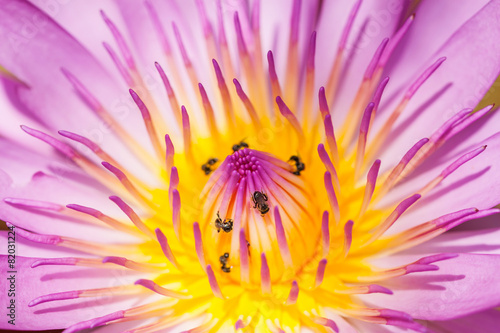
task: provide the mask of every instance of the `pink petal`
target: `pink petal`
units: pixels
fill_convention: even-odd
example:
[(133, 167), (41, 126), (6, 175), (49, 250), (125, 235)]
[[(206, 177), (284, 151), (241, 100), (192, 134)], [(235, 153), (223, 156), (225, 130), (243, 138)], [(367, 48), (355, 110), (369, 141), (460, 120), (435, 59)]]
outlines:
[(407, 35), (401, 42), (400, 46), (395, 50), (392, 58), (390, 59), (386, 73), (391, 76), (391, 87), (388, 88), (388, 92), (391, 93), (410, 80), (413, 73), (412, 69), (424, 68), (424, 64), (464, 23), (472, 17), (484, 6), (489, 2), (488, 0), (470, 1), (463, 1), (459, 7), (454, 0), (446, 0), (440, 1), (422, 0), (416, 8), (415, 19)]
[[(6, 202), (4, 198), (26, 199), (35, 200), (58, 204), (64, 207), (68, 204), (76, 203), (98, 209), (108, 215), (122, 218), (123, 214), (107, 199), (105, 191), (97, 185), (89, 180), (75, 183), (70, 180), (73, 175), (67, 173), (60, 176), (51, 176), (38, 171), (32, 178), (30, 183), (23, 187), (12, 186), (10, 178), (6, 174), (0, 175), (0, 219), (37, 233), (59, 235), (73, 237), (91, 241), (101, 241), (105, 243), (111, 237), (117, 241), (134, 241), (134, 237), (120, 233), (106, 227), (95, 219), (96, 225), (77, 218), (66, 216), (61, 213), (21, 207), (12, 203)], [(62, 176), (70, 178), (65, 180)]]
[(401, 277), (390, 280), (385, 285), (393, 291), (393, 295), (374, 294), (360, 296), (363, 300), (379, 307), (398, 309), (409, 314), (416, 319), (435, 320), (447, 320), (457, 318), (500, 305), (500, 277), (497, 273), (500, 262), (500, 255), (461, 254), (457, 257), (436, 263), (440, 269), (436, 271), (430, 271)]
[[(111, 37), (105, 38), (110, 36), (109, 31), (106, 26), (100, 15), (100, 10), (105, 11), (107, 15), (115, 18), (114, 22), (120, 29), (125, 26), (125, 23), (119, 20), (120, 16), (116, 3), (111, 0), (92, 1), (78, 0), (73, 0), (70, 2), (50, 2), (42, 0), (30, 0), (31, 3), (43, 11), (72, 35), (102, 63), (107, 68), (114, 68), (113, 63), (102, 44), (103, 38), (109, 41)], [(118, 73), (111, 73), (117, 78), (119, 77)], [(78, 19), (75, 19), (75, 13), (78, 13)]]
[[(499, 242), (500, 236), (500, 228), (492, 228), (490, 229), (485, 229), (466, 231), (453, 231), (447, 232), (421, 245), (403, 252), (402, 255), (411, 254), (415, 256), (415, 258), (430, 254), (444, 252), (468, 253), (489, 254), (500, 254), (500, 246)], [(500, 224), (500, 217), (497, 215), (493, 215), (485, 219), (491, 219), (496, 218), (497, 225)], [(481, 219), (467, 222), (465, 223), (468, 224), (480, 223)]]
[[(500, 12), (500, 3), (492, 1), (466, 22), (444, 43), (440, 49), (426, 60), (414, 75), (420, 74), (424, 69), (444, 55), (447, 59), (423, 85), (410, 102), (400, 118), (395, 125), (395, 130), (389, 137), (382, 153), (379, 157), (385, 162), (395, 161), (398, 157), (403, 155), (407, 147), (400, 142), (413, 143), (424, 137), (428, 136), (450, 117), (462, 109), (475, 107), (497, 77), (500, 71), (500, 63), (498, 59), (500, 52), (500, 45), (496, 42), (500, 37), (500, 27), (497, 23), (497, 17)], [(409, 60), (402, 63), (401, 69), (391, 74), (391, 78), (399, 76), (398, 72), (403, 72), (415, 67), (415, 63)], [(389, 116), (390, 112), (383, 112), (373, 127), (378, 127), (382, 119)], [(417, 47), (425, 48), (426, 44), (423, 40)], [(425, 35), (426, 39), (432, 39), (432, 35)], [(441, 8), (433, 4), (433, 10)], [(454, 10), (450, 10), (450, 15), (454, 15)], [(421, 24), (426, 25), (428, 21), (426, 20)], [(436, 15), (442, 15), (440, 10)]]
[[(392, 37), (399, 25), (407, 3), (399, 0), (387, 2), (372, 0), (362, 2), (347, 42), (345, 61), (347, 65), (345, 72), (341, 74), (341, 79), (333, 113), (334, 124), (341, 124), (350, 106), (365, 72), (376, 50), (384, 38)], [(324, 85), (331, 69), (341, 35), (348, 16), (355, 1), (324, 1), (317, 30), (316, 72), (318, 76), (316, 82)]]
[[(5, 45), (0, 56), (2, 65), (29, 85), (29, 89), (23, 86), (12, 92), (11, 98), (24, 107), (26, 113), (54, 131), (63, 129), (87, 136), (101, 145), (107, 150), (135, 161), (109, 128), (94, 113), (81, 99), (61, 71), (62, 66), (77, 77), (108, 110), (112, 114), (119, 116), (124, 126), (137, 136), (142, 143), (147, 143), (147, 135), (145, 129), (136, 125), (140, 120), (140, 113), (127, 104), (129, 100), (124, 98), (119, 86), (88, 51), (70, 35), (42, 12), (32, 5), (24, 1), (11, 2), (2, 0), (0, 4), (0, 44)], [(43, 24), (43, 29), (35, 24)], [(34, 22), (33, 17), (37, 18)]]
[[(487, 145), (486, 151), (461, 166), (438, 186), (422, 197), (418, 203), (409, 209), (389, 231), (394, 232), (406, 229), (446, 214), (466, 208), (488, 209), (500, 203), (500, 162), (498, 152), (500, 148), (500, 132), (484, 141), (473, 146), (473, 148)], [(451, 164), (459, 155), (444, 161), (434, 167), (433, 171), (418, 175), (411, 181), (414, 191), (422, 188), (424, 184), (428, 183), (442, 171), (446, 165)], [(411, 186), (406, 183), (402, 191), (398, 186), (394, 190), (394, 194), (401, 195)]]
[[(133, 274), (126, 270), (118, 269), (103, 269), (69, 266), (41, 266), (31, 269), (30, 264), (36, 259), (21, 257), (16, 257), (15, 269), (17, 273), (8, 273), (6, 255), (0, 257), (2, 263), (0, 270), (3, 278), (15, 275), (16, 285), (15, 289), (16, 315), (15, 328), (22, 330), (39, 330), (63, 328), (80, 321), (91, 319), (136, 305), (141, 299), (136, 297), (116, 298), (109, 295), (99, 298), (83, 298), (45, 303), (32, 307), (28, 307), (29, 302), (39, 296), (57, 292), (96, 288), (109, 287), (110, 281), (116, 281), (115, 285), (131, 284), (138, 279), (139, 274)], [(5, 310), (13, 297), (1, 297), (0, 303)], [(12, 325), (8, 324), (6, 320), (1, 320), (0, 329), (12, 329)]]
[(472, 314), (464, 317), (446, 321), (434, 321), (428, 323), (428, 327), (438, 332), (468, 333), (470, 332), (493, 333), (497, 333), (500, 326), (500, 312), (496, 309), (489, 309), (489, 310)]

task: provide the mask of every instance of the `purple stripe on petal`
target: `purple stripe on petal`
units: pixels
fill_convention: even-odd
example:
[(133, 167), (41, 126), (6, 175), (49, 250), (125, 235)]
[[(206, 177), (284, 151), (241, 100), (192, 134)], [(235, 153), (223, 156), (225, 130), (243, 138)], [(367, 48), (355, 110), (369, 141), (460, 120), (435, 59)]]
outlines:
[(293, 263), (292, 258), (288, 244), (286, 238), (285, 230), (284, 230), (279, 210), (279, 206), (275, 206), (274, 210), (274, 214), (276, 233), (277, 240), (281, 255), (286, 268), (293, 269)]
[(40, 131), (36, 130), (24, 125), (21, 125), (21, 129), (30, 135), (43, 141), (51, 146), (63, 154), (72, 159), (78, 157), (78, 155), (76, 151), (68, 145), (56, 139), (51, 136)]
[(12, 198), (8, 197), (3, 199), (3, 201), (11, 205), (21, 208), (27, 208), (47, 210), (54, 211), (58, 212), (63, 210), (64, 206), (57, 204), (49, 202), (35, 200), (16, 198)]

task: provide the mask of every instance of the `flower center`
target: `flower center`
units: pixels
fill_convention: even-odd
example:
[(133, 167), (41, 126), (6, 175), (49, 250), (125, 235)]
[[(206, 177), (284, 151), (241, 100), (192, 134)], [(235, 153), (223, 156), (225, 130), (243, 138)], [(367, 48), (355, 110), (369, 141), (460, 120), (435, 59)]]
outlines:
[[(320, 236), (319, 212), (314, 211), (311, 201), (311, 194), (297, 169), (303, 170), (306, 166), (296, 155), (287, 162), (267, 153), (247, 148), (243, 148), (230, 154), (213, 173), (202, 192), (201, 197), (204, 202), (203, 214), (204, 220), (201, 226), (204, 247), (212, 266), (219, 266), (224, 273), (229, 273), (231, 280), (239, 280), (243, 282), (260, 283), (262, 276), (262, 265), (268, 264), (271, 280), (285, 281), (296, 274), (316, 253)], [(311, 223), (295, 223), (304, 220)]]

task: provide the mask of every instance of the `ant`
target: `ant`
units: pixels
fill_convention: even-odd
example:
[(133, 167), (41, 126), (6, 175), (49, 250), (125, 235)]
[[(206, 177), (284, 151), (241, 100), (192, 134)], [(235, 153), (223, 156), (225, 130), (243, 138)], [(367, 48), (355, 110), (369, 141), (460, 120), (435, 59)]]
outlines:
[(295, 155), (292, 155), (288, 161), (289, 162), (291, 162), (295, 164), (295, 171), (291, 172), (295, 175), (300, 175), (301, 171), (304, 171), (305, 169), (305, 165), (302, 161), (299, 156)]
[(245, 148), (249, 148), (249, 145), (245, 142), (243, 140), (238, 143), (239, 144), (234, 144), (232, 147), (233, 152), (235, 152), (241, 149)]
[(205, 175), (209, 175), (213, 170), (212, 168), (218, 161), (218, 159), (216, 158), (212, 158), (208, 160), (207, 163), (203, 164), (201, 167), (202, 171), (204, 171)]
[(228, 261), (229, 255), (230, 254), (226, 252), (221, 256), (219, 257), (219, 261), (221, 264), (221, 270), (226, 273), (229, 273), (231, 270), (232, 266), (228, 267), (226, 266)]
[(216, 227), (218, 232), (220, 232), (221, 228), (224, 232), (228, 233), (232, 231), (233, 227), (233, 220), (231, 219), (224, 219), (224, 222), (220, 217), (219, 212), (217, 212), (217, 218), (215, 221), (215, 227)]
[(253, 208), (257, 208), (261, 214), (261, 216), (263, 216), (270, 210), (269, 206), (266, 202), (268, 201), (268, 197), (262, 190), (260, 191), (255, 191), (252, 195), (252, 200), (254, 204)]

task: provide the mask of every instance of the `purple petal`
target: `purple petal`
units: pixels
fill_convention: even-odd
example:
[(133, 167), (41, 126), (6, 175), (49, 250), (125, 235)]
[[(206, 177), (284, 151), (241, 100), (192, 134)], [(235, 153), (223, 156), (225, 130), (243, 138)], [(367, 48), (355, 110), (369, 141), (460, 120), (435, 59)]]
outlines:
[(438, 262), (439, 270), (418, 273), (401, 277), (387, 281), (385, 285), (393, 291), (393, 295), (376, 294), (360, 295), (363, 300), (381, 307), (393, 308), (408, 313), (415, 319), (436, 320), (445, 320), (457, 318), (500, 305), (500, 277), (497, 273), (500, 262), (500, 255), (461, 254), (457, 257)]
[[(51, 302), (40, 304), (34, 307), (28, 307), (28, 303), (40, 296), (58, 292), (106, 287), (102, 282), (119, 279), (120, 284), (133, 284), (140, 276), (124, 270), (106, 269), (99, 269), (85, 267), (67, 266), (41, 266), (34, 268), (29, 267), (36, 259), (32, 258), (16, 257), (16, 273), (9, 273), (7, 268), (3, 263), (0, 269), (3, 277), (9, 277), (15, 274), (16, 286), (16, 293), (15, 297), (16, 303), (16, 329), (27, 330), (41, 330), (63, 328), (80, 321), (91, 319), (136, 305), (139, 299), (134, 297), (122, 298), (113, 298), (108, 294), (101, 298), (80, 298), (51, 303)], [(0, 301), (1, 305), (4, 309), (9, 305), (11, 297), (3, 297)], [(5, 320), (0, 322), (0, 329), (11, 329), (12, 325)], [(55, 315), (55, 311), (60, 311), (64, 308), (64, 315)], [(8, 259), (4, 256), (0, 256), (1, 261), (6, 263)]]
[[(416, 67), (414, 59), (401, 61), (401, 67), (390, 74), (391, 79), (396, 78), (410, 68), (419, 68), (414, 75), (419, 75), (424, 69), (441, 57), (447, 57), (446, 61), (439, 68), (423, 85), (410, 102), (400, 118), (395, 125), (396, 130), (390, 135), (381, 157), (382, 161), (391, 161), (404, 154), (406, 147), (400, 142), (415, 142), (431, 134), (445, 121), (460, 110), (466, 108), (474, 108), (500, 73), (500, 64), (497, 60), (500, 53), (500, 45), (494, 41), (500, 38), (500, 27), (496, 24), (498, 14), (500, 10), (500, 4), (494, 1), (488, 4), (459, 28), (434, 54), (429, 54), (424, 62), (417, 62), (423, 67)], [(427, 41), (434, 39), (434, 33), (421, 35), (426, 40), (416, 41), (408, 40), (408, 43), (418, 43), (414, 47), (405, 51), (413, 52), (417, 48), (426, 49)], [(441, 6), (433, 4), (431, 18), (444, 12), (439, 10)], [(417, 15), (415, 19), (421, 19), (421, 25), (427, 25), (426, 30), (431, 19)], [(455, 10), (450, 9), (444, 17), (455, 15)], [(440, 20), (439, 27), (431, 25), (438, 32), (442, 26)], [(401, 87), (402, 81), (390, 86)], [(387, 91), (387, 96), (391, 96), (392, 91)], [(445, 1), (448, 6), (452, 6), (451, 2)], [(414, 116), (417, 111), (419, 116)], [(460, 8), (459, 13), (464, 9)]]

